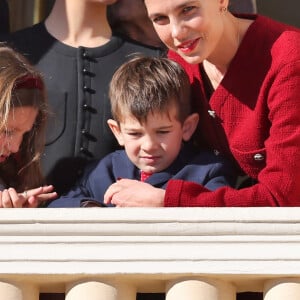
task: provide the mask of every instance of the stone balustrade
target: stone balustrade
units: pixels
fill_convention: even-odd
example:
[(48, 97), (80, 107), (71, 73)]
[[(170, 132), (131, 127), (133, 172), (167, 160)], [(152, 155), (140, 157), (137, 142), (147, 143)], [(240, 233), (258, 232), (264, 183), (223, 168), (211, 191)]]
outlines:
[(300, 300), (300, 208), (93, 208), (59, 209), (40, 208), (38, 209), (0, 209), (0, 291), (1, 299), (10, 300), (38, 300), (41, 293), (65, 293), (65, 300), (135, 300), (137, 293), (165, 293), (167, 300), (236, 300), (236, 294), (247, 291), (263, 293), (264, 300)]

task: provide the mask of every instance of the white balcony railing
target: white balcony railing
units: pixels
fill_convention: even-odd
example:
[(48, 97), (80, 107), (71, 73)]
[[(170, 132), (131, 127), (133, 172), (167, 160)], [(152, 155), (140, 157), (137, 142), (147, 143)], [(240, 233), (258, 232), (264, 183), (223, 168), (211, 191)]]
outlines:
[(166, 293), (166, 300), (184, 299), (195, 300), (234, 300), (237, 293), (245, 291), (264, 292), (264, 300), (300, 300), (300, 208), (159, 208), (155, 209), (141, 208), (95, 208), (57, 209), (0, 209), (0, 291), (1, 299), (16, 300), (39, 300), (39, 293), (65, 293), (67, 300), (83, 299), (124, 300), (134, 300), (137, 293)]

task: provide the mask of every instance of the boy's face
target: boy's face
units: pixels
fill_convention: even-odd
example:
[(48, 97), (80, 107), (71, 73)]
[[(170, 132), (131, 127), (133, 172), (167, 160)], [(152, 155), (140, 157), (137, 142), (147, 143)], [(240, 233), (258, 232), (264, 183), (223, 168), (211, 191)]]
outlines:
[(175, 159), (179, 153), (184, 135), (182, 124), (176, 119), (176, 110), (174, 106), (168, 114), (155, 112), (154, 114), (150, 113), (145, 124), (142, 124), (132, 116), (126, 116), (118, 129), (114, 133), (120, 145), (124, 146), (129, 159), (140, 169), (148, 173), (154, 173), (159, 172), (167, 168)]

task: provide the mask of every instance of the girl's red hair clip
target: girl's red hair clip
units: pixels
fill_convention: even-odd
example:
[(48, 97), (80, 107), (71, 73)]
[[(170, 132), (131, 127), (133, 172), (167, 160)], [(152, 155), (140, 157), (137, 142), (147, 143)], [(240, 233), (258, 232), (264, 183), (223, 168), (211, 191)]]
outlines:
[(21, 77), (17, 80), (15, 85), (15, 89), (23, 89), (21, 88), (30, 89), (36, 89), (43, 90), (44, 86), (43, 82), (42, 81), (39, 77), (35, 77), (31, 75), (26, 75), (22, 77)]

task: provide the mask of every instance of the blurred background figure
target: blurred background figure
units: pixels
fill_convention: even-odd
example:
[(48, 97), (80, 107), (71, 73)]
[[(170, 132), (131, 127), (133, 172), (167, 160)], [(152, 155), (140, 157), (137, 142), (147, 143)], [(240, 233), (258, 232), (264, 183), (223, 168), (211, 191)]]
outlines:
[(8, 33), (10, 28), (9, 19), (9, 9), (8, 4), (6, 0), (0, 0), (0, 33)]
[(230, 3), (229, 7), (232, 12), (243, 13), (255, 13), (257, 12), (256, 1), (254, 0), (230, 0)]
[(148, 17), (146, 8), (143, 0), (119, 0), (113, 4), (108, 7), (108, 19), (112, 29), (114, 33), (123, 35), (131, 39), (139, 42), (146, 45), (151, 46), (160, 47), (164, 47), (153, 27), (152, 23)]

